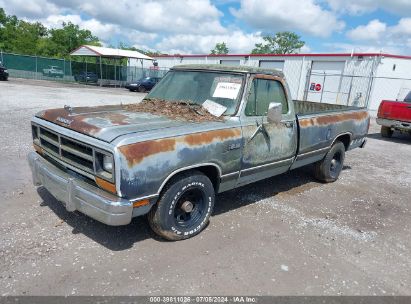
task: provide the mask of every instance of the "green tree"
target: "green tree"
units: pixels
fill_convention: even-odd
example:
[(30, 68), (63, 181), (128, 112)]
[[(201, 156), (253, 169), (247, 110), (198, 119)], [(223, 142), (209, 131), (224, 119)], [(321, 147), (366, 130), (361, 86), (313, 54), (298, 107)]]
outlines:
[(263, 36), (264, 43), (255, 44), (255, 48), (252, 50), (252, 54), (290, 54), (295, 53), (305, 45), (304, 41), (300, 40), (301, 37), (295, 33), (286, 31), (284, 32), (279, 32), (272, 36)]
[(53, 29), (49, 30), (49, 37), (48, 41), (49, 45), (44, 45), (45, 49), (44, 52), (48, 55), (63, 57), (67, 57), (70, 53), (72, 51), (80, 46), (85, 44), (89, 45), (102, 46), (98, 38), (92, 34), (90, 30), (80, 29), (79, 26), (74, 24), (70, 22), (67, 23), (63, 22), (63, 27), (60, 29)]
[(7, 16), (4, 10), (0, 7), (0, 48), (4, 51), (12, 52), (16, 52), (24, 54), (28, 54), (35, 53), (36, 51), (38, 41), (47, 35), (47, 30), (42, 24), (38, 22), (34, 23), (27, 22), (19, 19), (15, 16)]
[(229, 52), (228, 46), (227, 48), (225, 41), (221, 43), (216, 43), (215, 48), (211, 50), (211, 54), (215, 55), (222, 54), (228, 54)]
[(99, 39), (86, 29), (80, 29), (79, 26), (72, 23), (63, 23), (61, 29), (47, 29), (44, 25), (39, 22), (29, 22), (19, 19), (15, 16), (7, 15), (3, 8), (0, 8), (0, 49), (5, 52), (12, 52), (21, 54), (47, 56), (54, 57), (68, 57), (71, 51), (83, 44), (100, 45)]

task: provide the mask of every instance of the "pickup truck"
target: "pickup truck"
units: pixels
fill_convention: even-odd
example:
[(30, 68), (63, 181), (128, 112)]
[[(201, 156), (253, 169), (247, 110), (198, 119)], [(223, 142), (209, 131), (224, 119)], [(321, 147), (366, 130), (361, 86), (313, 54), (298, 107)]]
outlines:
[(405, 98), (403, 102), (399, 101), (395, 101), (383, 100), (380, 104), (378, 111), (377, 118), (377, 124), (381, 125), (381, 133), (382, 137), (392, 137), (394, 130), (411, 134), (411, 90)]
[[(32, 119), (32, 131), (34, 151), (29, 153), (28, 158), (36, 187), (42, 185), (70, 211), (78, 211), (109, 225), (127, 225), (133, 217), (147, 214), (149, 223), (154, 232), (168, 240), (180, 240), (194, 236), (205, 228), (213, 211), (216, 194), (314, 163), (314, 176), (323, 182), (333, 182), (338, 178), (343, 166), (346, 151), (365, 145), (370, 119), (366, 109), (346, 106), (293, 100), (281, 71), (243, 66), (237, 67), (217, 65), (183, 65), (173, 67), (140, 104), (128, 105), (50, 109), (39, 112)], [(207, 102), (207, 111), (214, 119), (208, 119), (203, 110)], [(132, 107), (146, 104), (147, 111)]]
[(62, 69), (60, 67), (56, 66), (50, 66), (47, 68), (43, 69), (43, 76), (54, 77), (58, 77), (62, 78), (64, 77), (64, 73)]
[(8, 71), (6, 67), (2, 65), (1, 60), (0, 62), (0, 80), (2, 80), (7, 81), (9, 76), (9, 75)]

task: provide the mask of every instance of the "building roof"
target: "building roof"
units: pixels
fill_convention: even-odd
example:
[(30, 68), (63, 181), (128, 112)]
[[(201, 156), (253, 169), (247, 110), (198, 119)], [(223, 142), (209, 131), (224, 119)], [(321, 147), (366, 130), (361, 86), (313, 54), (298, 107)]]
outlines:
[(81, 56), (96, 56), (100, 57), (123, 58), (130, 58), (141, 59), (152, 60), (154, 59), (141, 53), (136, 51), (117, 49), (112, 48), (100, 47), (88, 45), (83, 45), (71, 52), (70, 55)]
[(173, 70), (177, 70), (181, 69), (186, 70), (209, 70), (214, 71), (235, 72), (246, 73), (257, 74), (261, 73), (262, 74), (270, 74), (275, 76), (284, 77), (284, 75), (281, 71), (274, 69), (256, 67), (248, 66), (235, 66), (216, 64), (187, 64), (183, 65), (177, 65), (172, 68)]
[(390, 58), (411, 59), (411, 56), (390, 54), (384, 53), (310, 53), (300, 53), (298, 54), (219, 54), (215, 55), (211, 54), (191, 54), (183, 55), (185, 54), (162, 55), (154, 55), (153, 58), (178, 57), (183, 57), (187, 58), (192, 57), (355, 57), (361, 56), (366, 57), (372, 57), (381, 56)]

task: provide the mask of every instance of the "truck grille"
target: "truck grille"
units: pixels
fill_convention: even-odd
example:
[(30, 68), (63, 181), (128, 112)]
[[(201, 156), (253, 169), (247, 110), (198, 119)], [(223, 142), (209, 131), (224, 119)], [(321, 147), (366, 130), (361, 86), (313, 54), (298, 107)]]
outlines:
[(82, 171), (77, 173), (89, 173), (84, 175), (92, 178), (96, 175), (109, 181), (113, 181), (113, 174), (109, 174), (101, 169), (101, 164), (97, 164), (102, 157), (98, 157), (110, 154), (102, 151), (91, 146), (64, 136), (43, 127), (32, 124), (32, 130), (34, 143), (42, 148), (44, 152), (55, 160), (68, 165), (67, 167), (71, 169), (78, 169)]

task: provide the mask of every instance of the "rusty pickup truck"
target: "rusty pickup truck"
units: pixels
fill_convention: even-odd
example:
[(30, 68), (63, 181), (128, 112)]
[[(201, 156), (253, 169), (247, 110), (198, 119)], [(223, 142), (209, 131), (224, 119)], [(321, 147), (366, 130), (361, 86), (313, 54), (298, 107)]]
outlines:
[[(147, 214), (150, 226), (159, 235), (169, 240), (181, 240), (196, 235), (205, 228), (213, 211), (216, 194), (304, 166), (312, 163), (314, 176), (322, 182), (333, 182), (338, 178), (343, 166), (345, 152), (365, 145), (370, 120), (366, 109), (346, 106), (293, 100), (281, 71), (242, 66), (236, 67), (216, 65), (184, 65), (173, 67), (140, 104), (156, 101), (146, 112), (123, 105), (51, 109), (39, 112), (31, 120), (34, 151), (27, 156), (35, 185), (44, 187), (70, 211), (78, 211), (109, 225), (127, 225), (134, 217)], [(185, 108), (192, 114), (192, 119), (172, 114), (174, 109), (182, 113)], [(216, 118), (208, 120), (204, 108)]]

